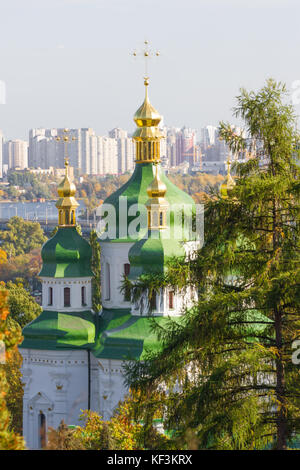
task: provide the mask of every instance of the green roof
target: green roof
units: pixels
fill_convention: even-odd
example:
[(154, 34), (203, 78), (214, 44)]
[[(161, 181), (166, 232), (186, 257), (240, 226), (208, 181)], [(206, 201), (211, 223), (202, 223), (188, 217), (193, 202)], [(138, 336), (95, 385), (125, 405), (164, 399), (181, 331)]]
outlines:
[(178, 257), (185, 257), (185, 251), (181, 243), (177, 240), (163, 239), (161, 231), (156, 231), (156, 239), (154, 232), (146, 239), (141, 239), (134, 244), (129, 251), (130, 270), (129, 279), (136, 279), (143, 274), (163, 273), (167, 268), (166, 264), (167, 260), (175, 256)]
[(91, 263), (92, 250), (88, 242), (77, 232), (76, 227), (60, 227), (55, 235), (43, 245), (41, 255), (42, 255), (43, 265), (39, 275), (41, 276), (58, 278), (75, 277), (89, 277), (93, 276), (90, 265)]
[[(95, 357), (101, 358), (125, 360), (132, 359), (143, 359), (147, 350), (159, 350), (162, 346), (152, 328), (153, 320), (161, 325), (167, 322), (167, 317), (132, 316), (129, 309), (103, 309), (101, 316), (97, 318), (91, 311), (66, 313), (47, 311), (43, 311), (41, 315), (23, 329), (24, 340), (20, 347), (24, 348), (48, 350), (79, 349), (91, 350)], [(175, 321), (180, 321), (180, 317), (173, 317)]]
[[(132, 316), (129, 309), (104, 309), (100, 318), (99, 329), (97, 336), (97, 342), (92, 352), (98, 358), (104, 358), (124, 360), (129, 359), (143, 360), (148, 349), (152, 351), (161, 349), (162, 345), (155, 334), (152, 329), (152, 324), (153, 320), (161, 325), (168, 321), (167, 317)], [(173, 317), (175, 321), (179, 321), (179, 317)]]
[[(116, 211), (116, 236), (113, 240), (108, 238), (102, 241), (125, 242), (133, 242), (137, 240), (126, 237), (122, 238), (122, 233), (127, 232), (127, 228), (131, 221), (135, 219), (136, 216), (128, 216), (126, 227), (123, 227), (120, 234), (119, 217), (119, 198), (122, 196), (127, 198), (128, 209), (133, 204), (145, 204), (148, 199), (147, 188), (153, 180), (155, 173), (155, 165), (152, 163), (137, 163), (134, 172), (129, 180), (120, 188), (106, 199), (103, 203), (113, 205)], [(189, 205), (191, 209), (191, 213), (195, 211), (195, 203), (191, 196), (181, 190), (168, 179), (160, 165), (159, 164), (158, 170), (160, 179), (167, 187), (165, 198), (170, 205), (177, 204), (184, 204)], [(172, 211), (170, 214), (170, 219), (171, 231), (173, 230), (174, 224), (174, 215)], [(147, 229), (140, 231), (139, 238), (143, 238), (145, 236)]]
[(90, 349), (93, 345), (95, 341), (96, 326), (95, 325), (95, 316), (91, 311), (77, 312), (67, 312), (43, 311), (40, 316), (27, 325), (23, 330), (24, 339), (20, 347), (22, 348), (43, 349), (51, 350), (60, 349)]

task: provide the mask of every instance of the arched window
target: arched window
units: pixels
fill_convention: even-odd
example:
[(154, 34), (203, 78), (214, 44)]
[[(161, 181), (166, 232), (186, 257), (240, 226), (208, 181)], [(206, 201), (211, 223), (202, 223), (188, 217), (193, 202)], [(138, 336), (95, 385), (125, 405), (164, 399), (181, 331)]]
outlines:
[(42, 411), (40, 411), (40, 413), (38, 417), (39, 423), (38, 422), (39, 436), (39, 447), (41, 448), (45, 448), (46, 446), (46, 418)]
[(83, 286), (81, 288), (81, 300), (82, 306), (85, 306), (86, 304), (86, 288), (87, 287)]
[(169, 291), (169, 309), (174, 309), (174, 291)]
[(65, 215), (65, 225), (69, 225), (70, 221), (69, 223), (69, 214), (70, 214), (69, 210), (66, 210)]
[[(130, 272), (130, 265), (131, 264), (128, 263), (124, 264), (124, 276), (127, 277), (129, 276)], [(130, 301), (130, 289), (129, 289), (126, 287), (124, 294), (124, 301)]]
[(69, 287), (65, 287), (64, 290), (64, 307), (69, 307), (71, 306), (70, 299), (70, 289)]
[(106, 300), (110, 300), (111, 294), (110, 276), (110, 267), (109, 263), (106, 263)]
[(163, 212), (160, 212), (159, 217), (160, 218), (159, 221), (159, 225), (162, 226), (163, 226)]
[(54, 288), (50, 287), (48, 289), (48, 305), (51, 306), (53, 305), (53, 289)]
[(150, 306), (151, 310), (156, 310), (157, 298), (155, 291), (153, 294), (152, 292), (152, 296), (150, 300)]

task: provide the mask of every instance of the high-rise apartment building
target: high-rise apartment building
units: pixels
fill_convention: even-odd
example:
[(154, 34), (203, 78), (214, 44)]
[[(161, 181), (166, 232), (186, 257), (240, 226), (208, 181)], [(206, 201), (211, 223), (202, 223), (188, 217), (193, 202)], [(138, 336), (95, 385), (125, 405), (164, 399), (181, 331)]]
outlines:
[(115, 128), (108, 132), (110, 138), (116, 139), (118, 148), (118, 173), (120, 174), (124, 173), (128, 171), (132, 171), (134, 167), (135, 153), (135, 147), (132, 139), (128, 137), (127, 131), (119, 128)]
[[(4, 142), (2, 147), (3, 151), (3, 163), (7, 165), (8, 169), (24, 169), (28, 167), (28, 142), (21, 140), (12, 140)], [(2, 164), (1, 167), (2, 169)]]
[(118, 168), (118, 143), (117, 139), (109, 137), (101, 136), (97, 136), (97, 156), (98, 170), (98, 174), (103, 175), (109, 174), (113, 175), (117, 175), (119, 173)]
[(176, 166), (184, 162), (188, 163), (190, 167), (194, 166), (196, 159), (196, 130), (184, 127), (176, 135)]

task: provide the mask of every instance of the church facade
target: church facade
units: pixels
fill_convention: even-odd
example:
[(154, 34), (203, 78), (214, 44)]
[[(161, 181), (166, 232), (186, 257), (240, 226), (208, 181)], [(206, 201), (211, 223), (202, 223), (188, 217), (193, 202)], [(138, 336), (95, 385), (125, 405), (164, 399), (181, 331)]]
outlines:
[[(91, 246), (78, 232), (76, 226), (76, 188), (69, 178), (67, 160), (65, 177), (58, 188), (58, 229), (55, 235), (45, 243), (42, 249), (42, 268), (39, 275), (42, 285), (42, 314), (23, 329), (24, 339), (20, 349), (23, 359), (22, 374), (25, 385), (23, 407), (24, 437), (29, 448), (38, 449), (45, 445), (48, 426), (57, 428), (62, 420), (71, 425), (78, 425), (81, 410), (90, 409), (96, 411), (105, 419), (110, 419), (119, 401), (126, 397), (127, 389), (124, 383), (123, 368), (124, 360), (143, 360), (147, 350), (160, 348), (160, 344), (150, 326), (149, 311), (158, 323), (164, 323), (167, 317), (179, 317), (198, 295), (192, 290), (182, 292), (177, 289), (162, 288), (153, 296), (150, 306), (147, 294), (136, 300), (122, 287), (125, 276), (133, 283), (145, 274), (162, 274), (166, 271), (168, 259), (190, 255), (197, 246), (195, 235), (182, 231), (182, 217), (178, 215), (179, 207), (184, 206), (190, 219), (196, 210), (192, 198), (169, 181), (160, 164), (160, 141), (162, 136), (159, 130), (160, 115), (150, 103), (148, 95), (149, 80), (145, 77), (145, 100), (134, 116), (137, 128), (133, 136), (136, 147), (136, 162), (135, 169), (129, 181), (105, 200), (105, 205), (112, 207), (116, 216), (114, 230), (106, 229), (99, 238), (101, 249), (101, 284), (102, 308), (99, 313), (92, 310), (92, 293)], [(145, 208), (146, 223), (137, 227), (134, 236), (129, 229), (134, 223), (134, 209), (137, 205)], [(123, 217), (125, 200), (128, 217)]]

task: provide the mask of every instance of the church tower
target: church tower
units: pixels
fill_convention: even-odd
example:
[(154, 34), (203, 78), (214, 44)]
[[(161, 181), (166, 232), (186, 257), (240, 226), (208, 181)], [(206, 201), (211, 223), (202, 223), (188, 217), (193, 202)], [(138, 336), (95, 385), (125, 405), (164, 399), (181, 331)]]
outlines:
[(133, 117), (137, 127), (133, 137), (136, 147), (136, 163), (134, 172), (128, 182), (105, 200), (104, 205), (114, 213), (113, 226), (108, 224), (99, 238), (101, 249), (101, 284), (102, 308), (100, 312), (92, 312), (92, 295), (91, 246), (78, 232), (76, 226), (76, 210), (75, 187), (69, 178), (67, 160), (64, 178), (58, 188), (59, 199), (57, 205), (59, 222), (56, 234), (43, 245), (42, 250), (43, 265), (39, 276), (42, 283), (42, 314), (23, 329), (24, 340), (20, 349), (23, 359), (23, 380), (26, 384), (23, 403), (24, 417), (24, 437), (29, 448), (42, 448), (46, 441), (46, 431), (49, 426), (57, 428), (63, 419), (67, 425), (78, 425), (80, 410), (90, 409), (96, 411), (105, 419), (110, 419), (119, 401), (124, 399), (128, 391), (124, 383), (124, 360), (143, 360), (147, 350), (160, 348), (160, 343), (153, 331), (149, 310), (157, 323), (162, 325), (171, 317), (178, 317), (197, 295), (196, 291), (161, 288), (154, 297), (150, 306), (147, 294), (134, 303), (129, 292), (123, 288), (124, 276), (134, 283), (142, 274), (166, 273), (168, 260), (174, 257), (186, 257), (198, 246), (195, 234), (183, 227), (184, 216), (191, 220), (195, 213), (195, 204), (192, 198), (174, 185), (165, 174), (160, 163), (160, 143), (162, 136), (159, 127), (161, 117), (150, 102), (148, 94), (149, 78), (144, 79), (145, 90), (144, 101)]
[(90, 408), (90, 350), (95, 340), (95, 315), (92, 310), (92, 297), (91, 282), (93, 274), (90, 267), (92, 254), (90, 246), (77, 231), (75, 214), (78, 204), (74, 196), (76, 191), (75, 185), (70, 181), (68, 174), (68, 160), (65, 164), (65, 176), (58, 188), (59, 199), (56, 205), (59, 212), (59, 221), (57, 233), (43, 245), (41, 254), (43, 263), (39, 276), (42, 284), (42, 314), (23, 329), (24, 339), (20, 349), (23, 360), (22, 372), (25, 385), (23, 404), (23, 431), (27, 446), (34, 449), (42, 447), (46, 441), (46, 433), (49, 426), (56, 428), (63, 419), (66, 423), (77, 424), (80, 410)]

